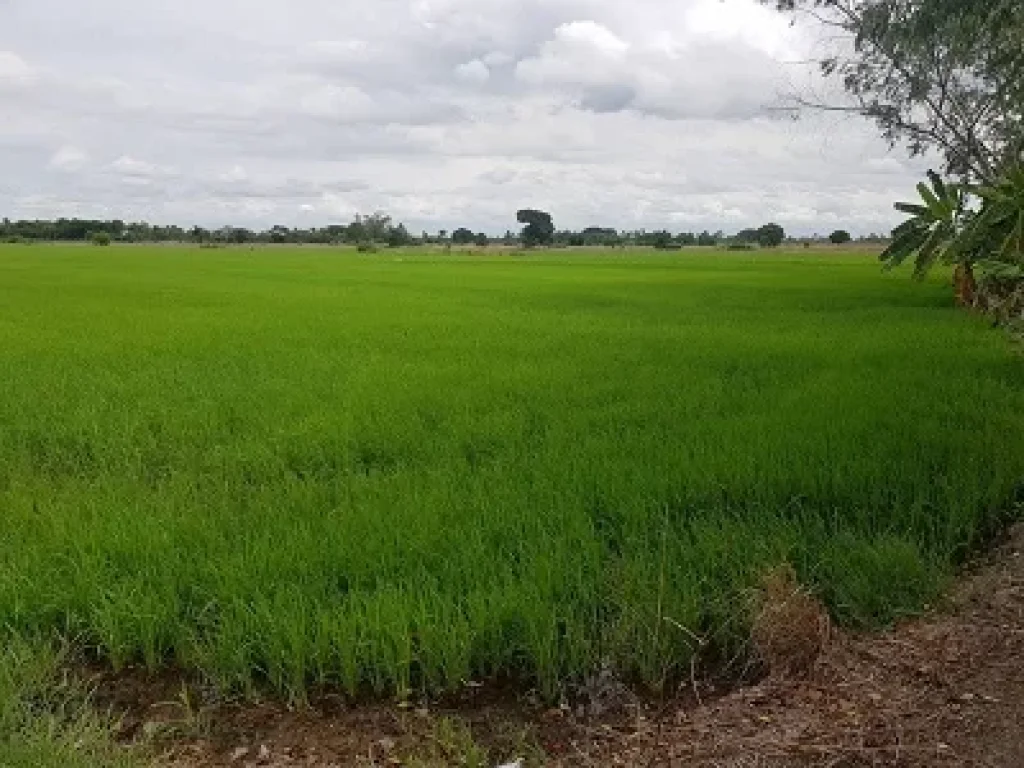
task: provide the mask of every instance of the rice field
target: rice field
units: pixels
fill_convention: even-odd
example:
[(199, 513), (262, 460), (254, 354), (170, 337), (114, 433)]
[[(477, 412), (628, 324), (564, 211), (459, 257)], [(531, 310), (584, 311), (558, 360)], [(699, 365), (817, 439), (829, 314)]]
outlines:
[(242, 693), (263, 685), (296, 699), (318, 685), (360, 696), (453, 691), (468, 681), (511, 680), (554, 696), (562, 684), (608, 663), (628, 678), (656, 688), (688, 668), (694, 654), (725, 659), (742, 650), (749, 627), (748, 592), (764, 569), (790, 562), (842, 622), (873, 626), (922, 609), (961, 558), (1004, 522), (1024, 476), (1024, 362), (999, 331), (952, 307), (950, 286), (881, 272), (871, 253), (567, 252), (462, 256), (412, 251), (366, 254), (315, 248), (240, 250), (0, 246), (0, 623), (24, 634), (60, 632), (114, 664), (178, 665)]

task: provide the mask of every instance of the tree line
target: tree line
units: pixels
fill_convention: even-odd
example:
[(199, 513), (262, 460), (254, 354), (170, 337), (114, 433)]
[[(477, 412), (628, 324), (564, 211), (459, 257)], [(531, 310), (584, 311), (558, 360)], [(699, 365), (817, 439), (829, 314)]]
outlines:
[[(732, 235), (719, 231), (620, 230), (609, 227), (588, 227), (581, 230), (557, 230), (549, 213), (527, 208), (518, 218), (526, 224), (519, 233), (508, 229), (502, 236), (493, 236), (465, 227), (415, 235), (403, 224), (380, 212), (356, 217), (351, 223), (309, 228), (294, 228), (278, 225), (262, 230), (230, 226), (212, 229), (196, 226), (186, 228), (176, 225), (156, 225), (144, 222), (66, 218), (51, 220), (11, 220), (5, 217), (0, 223), (0, 242), (91, 242), (102, 245), (112, 243), (188, 243), (204, 245), (289, 244), (379, 246), (401, 247), (414, 245), (540, 247), (647, 247), (666, 250), (688, 247), (742, 245), (773, 247), (787, 241), (784, 229), (776, 224), (744, 229)], [(853, 238), (844, 230), (839, 230), (826, 237), (797, 238), (801, 242), (832, 242), (838, 244), (850, 242)], [(883, 238), (873, 235), (861, 240), (879, 242)]]

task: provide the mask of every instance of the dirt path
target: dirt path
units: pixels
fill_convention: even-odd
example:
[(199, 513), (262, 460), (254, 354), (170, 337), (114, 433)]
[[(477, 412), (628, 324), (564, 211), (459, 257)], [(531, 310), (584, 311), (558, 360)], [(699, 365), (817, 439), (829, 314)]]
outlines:
[(201, 766), (287, 766), (492, 765), (519, 755), (535, 766), (694, 766), (742, 768), (782, 768), (792, 766), (967, 766), (1013, 768), (1024, 765), (1024, 526), (1019, 526), (991, 556), (968, 572), (942, 612), (878, 636), (837, 637), (806, 680), (769, 680), (710, 701), (705, 689), (701, 705), (679, 703), (660, 715), (639, 705), (614, 718), (588, 722), (568, 712), (546, 710), (530, 702), (491, 704), (477, 700), (448, 713), (377, 707), (346, 708), (339, 702), (321, 701), (309, 711), (295, 712), (271, 704), (188, 712), (182, 704), (140, 704), (144, 697), (136, 690), (116, 693), (141, 715), (134, 725), (176, 734), (161, 764), (171, 768), (197, 768)]

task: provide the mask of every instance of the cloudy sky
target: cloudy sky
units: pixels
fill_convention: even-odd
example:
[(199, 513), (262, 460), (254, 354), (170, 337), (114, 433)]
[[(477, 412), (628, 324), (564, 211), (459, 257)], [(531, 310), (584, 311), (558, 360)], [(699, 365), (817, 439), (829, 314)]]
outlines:
[(355, 212), (387, 211), (417, 231), (465, 226), (498, 234), (516, 226), (514, 211), (527, 205), (552, 211), (560, 228), (591, 226), (731, 230), (773, 219), (801, 235), (844, 227), (858, 233), (887, 230), (895, 222), (891, 202), (910, 194), (925, 165), (888, 149), (868, 123), (833, 117), (786, 118), (777, 108), (786, 93), (818, 88), (806, 63), (821, 48), (813, 33), (747, 0), (0, 0), (0, 215), (15, 217), (96, 216), (188, 225), (305, 226), (347, 221)]

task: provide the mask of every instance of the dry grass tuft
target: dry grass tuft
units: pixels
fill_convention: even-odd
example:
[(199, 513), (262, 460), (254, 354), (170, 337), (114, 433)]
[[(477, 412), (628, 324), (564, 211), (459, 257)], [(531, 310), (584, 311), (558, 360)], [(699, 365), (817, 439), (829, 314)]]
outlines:
[(754, 651), (774, 677), (806, 676), (828, 644), (831, 634), (831, 623), (827, 612), (821, 601), (799, 583), (794, 569), (787, 564), (772, 569), (764, 573), (754, 596), (754, 616), (751, 633), (751, 640)]

